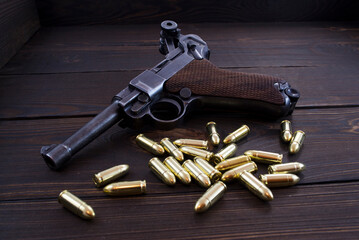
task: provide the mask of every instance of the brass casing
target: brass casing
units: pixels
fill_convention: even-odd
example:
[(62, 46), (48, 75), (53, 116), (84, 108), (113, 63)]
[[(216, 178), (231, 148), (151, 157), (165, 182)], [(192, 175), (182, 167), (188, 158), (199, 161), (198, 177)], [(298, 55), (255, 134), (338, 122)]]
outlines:
[(290, 142), (290, 141), (292, 137), (292, 133), (291, 122), (288, 120), (283, 120), (280, 125), (281, 129), (281, 137), (284, 142)]
[(185, 184), (189, 184), (191, 181), (191, 177), (189, 173), (184, 169), (174, 157), (170, 156), (166, 158), (163, 163), (165, 164), (167, 168), (171, 170), (171, 171), (181, 182)]
[(161, 144), (167, 152), (179, 161), (183, 161), (184, 159), (183, 153), (171, 142), (169, 138), (163, 138), (160, 143), (162, 143)]
[(148, 164), (153, 173), (162, 180), (165, 184), (169, 185), (173, 185), (176, 183), (176, 179), (173, 173), (156, 157), (155, 157), (151, 159), (150, 160)]
[(199, 184), (201, 186), (205, 188), (206, 188), (210, 187), (211, 183), (211, 181), (207, 175), (201, 171), (198, 167), (194, 162), (190, 160), (186, 160), (183, 164), (183, 166), (186, 170)]
[(246, 136), (247, 136), (250, 131), (249, 127), (247, 125), (243, 125), (238, 129), (228, 135), (223, 141), (226, 144), (233, 143), (238, 141)]
[(289, 173), (298, 173), (304, 170), (305, 169), (305, 165), (301, 163), (297, 162), (290, 162), (292, 163), (279, 164), (271, 165), (268, 167), (268, 171), (270, 174)]
[(244, 153), (245, 155), (250, 157), (252, 161), (254, 161), (258, 163), (270, 164), (277, 163), (282, 163), (283, 155), (284, 154), (279, 154), (270, 152), (255, 150), (249, 150)]
[(163, 155), (165, 152), (164, 148), (158, 143), (146, 137), (142, 134), (139, 134), (136, 138), (136, 142), (139, 146), (148, 151), (156, 155)]
[(208, 148), (208, 141), (203, 140), (191, 139), (178, 139), (172, 143), (176, 144), (175, 145), (180, 147), (183, 146), (188, 146), (196, 148), (204, 149), (207, 150)]
[(239, 178), (239, 175), (244, 171), (251, 172), (255, 173), (257, 170), (258, 169), (256, 164), (255, 163), (251, 161), (252, 162), (245, 163), (237, 167), (231, 169), (223, 173), (221, 180), (225, 182), (229, 182), (233, 180), (234, 179)]
[(209, 177), (212, 183), (214, 183), (220, 180), (222, 175), (222, 173), (216, 169), (207, 161), (199, 157), (195, 157), (194, 159), (194, 163)]
[(58, 198), (58, 202), (64, 206), (68, 210), (84, 219), (89, 220), (93, 219), (95, 217), (95, 213), (91, 206), (90, 206), (80, 199), (68, 191), (64, 190), (59, 194)]
[(299, 130), (295, 132), (294, 135), (291, 140), (289, 147), (289, 152), (292, 154), (298, 153), (301, 148), (305, 138), (305, 133), (303, 131)]
[(140, 181), (125, 181), (112, 183), (103, 188), (103, 192), (108, 195), (113, 196), (123, 196), (134, 195), (138, 195), (146, 193), (146, 182), (144, 179), (143, 181), (139, 180)]
[(94, 174), (93, 179), (94, 184), (95, 182), (96, 187), (100, 187), (110, 183), (119, 178), (127, 174), (129, 170), (129, 165), (125, 164), (121, 164), (123, 165), (118, 165), (100, 172), (96, 174)]
[(220, 142), (220, 136), (217, 131), (216, 128), (216, 123), (214, 122), (208, 122), (206, 126), (206, 129), (208, 133), (210, 142), (211, 142), (213, 146), (218, 146)]
[(217, 164), (223, 161), (229, 157), (234, 155), (236, 153), (237, 147), (234, 143), (228, 145), (219, 152), (218, 153), (213, 155), (211, 159), (211, 161), (215, 164)]
[(300, 178), (296, 175), (292, 174), (263, 174), (265, 175), (260, 175), (259, 178), (265, 185), (271, 188), (272, 187), (283, 187), (290, 186), (294, 185), (299, 182)]
[(197, 213), (205, 212), (207, 210), (219, 200), (223, 196), (227, 189), (226, 184), (220, 181), (219, 181), (213, 185), (200, 197), (196, 203), (194, 208)]
[(246, 171), (243, 171), (240, 175), (239, 177), (242, 183), (254, 194), (263, 200), (267, 201), (271, 201), (274, 198), (272, 193), (270, 189), (263, 183), (253, 175), (253, 174)]
[(196, 157), (197, 156), (202, 158), (208, 161), (212, 158), (213, 154), (213, 153), (206, 150), (196, 148), (192, 147), (185, 146), (181, 147), (180, 146), (180, 151), (188, 155)]
[(230, 169), (231, 169), (249, 162), (251, 162), (251, 158), (245, 155), (240, 155), (242, 156), (239, 156), (227, 159), (226, 160), (219, 163), (215, 166), (216, 169), (220, 171), (224, 171)]

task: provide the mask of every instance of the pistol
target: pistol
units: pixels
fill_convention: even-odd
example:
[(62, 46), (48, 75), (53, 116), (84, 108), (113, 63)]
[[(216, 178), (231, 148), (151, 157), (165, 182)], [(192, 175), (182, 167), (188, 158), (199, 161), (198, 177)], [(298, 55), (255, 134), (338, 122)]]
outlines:
[(114, 96), (111, 104), (84, 126), (62, 143), (41, 147), (41, 154), (47, 164), (51, 169), (58, 170), (69, 163), (72, 156), (116, 123), (120, 122), (123, 127), (138, 128), (146, 123), (153, 124), (156, 128), (168, 129), (173, 128), (190, 112), (205, 108), (216, 109), (228, 108), (232, 110), (247, 111), (255, 111), (274, 118), (282, 117), (292, 113), (300, 96), (299, 92), (291, 87), (287, 81), (273, 76), (235, 72), (217, 68), (209, 61), (210, 51), (205, 41), (195, 34), (182, 35), (175, 21), (166, 20), (161, 23), (160, 42), (160, 53), (165, 55), (165, 59), (152, 68), (145, 71), (130, 81), (127, 87)]

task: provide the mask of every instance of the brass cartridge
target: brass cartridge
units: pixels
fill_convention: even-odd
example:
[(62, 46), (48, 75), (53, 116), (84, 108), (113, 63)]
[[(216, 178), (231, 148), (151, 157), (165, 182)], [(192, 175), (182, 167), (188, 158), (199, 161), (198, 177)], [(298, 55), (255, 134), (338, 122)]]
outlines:
[(112, 183), (103, 188), (103, 192), (108, 195), (113, 196), (123, 196), (134, 195), (138, 195), (146, 193), (146, 182), (144, 179), (143, 181), (139, 180), (140, 181), (125, 181)]
[(216, 169), (220, 171), (222, 171), (234, 168), (238, 166), (242, 165), (251, 161), (250, 157), (249, 157), (245, 155), (240, 155), (242, 156), (239, 156), (227, 159), (226, 160), (219, 163), (215, 166)]
[(212, 158), (213, 154), (213, 153), (206, 150), (196, 148), (192, 147), (185, 146), (181, 147), (180, 146), (180, 151), (188, 155), (196, 157), (197, 156), (202, 158), (208, 161)]
[(187, 146), (197, 148), (203, 149), (207, 150), (208, 148), (208, 141), (203, 140), (191, 139), (178, 139), (172, 143), (179, 147), (183, 146)]
[(271, 165), (268, 167), (268, 171), (270, 174), (289, 173), (298, 173), (304, 170), (305, 169), (305, 165), (301, 163), (297, 162), (290, 162), (292, 163), (279, 164)]
[(219, 152), (216, 155), (215, 153), (211, 159), (211, 161), (215, 164), (217, 164), (223, 161), (229, 157), (235, 154), (237, 149), (237, 146), (233, 143), (228, 145)]
[(94, 174), (93, 179), (94, 184), (95, 182), (96, 187), (100, 187), (112, 182), (117, 179), (127, 174), (129, 170), (129, 165), (125, 164), (121, 165), (118, 165), (100, 172), (96, 174)]
[(150, 160), (148, 164), (153, 173), (162, 180), (165, 184), (169, 185), (173, 185), (176, 183), (176, 179), (173, 173), (156, 157), (155, 157), (151, 159)]
[(263, 174), (265, 175), (260, 175), (259, 178), (267, 187), (283, 187), (290, 186), (294, 185), (299, 182), (300, 178), (296, 175), (292, 174)]
[(191, 177), (189, 173), (182, 167), (174, 157), (170, 156), (166, 158), (163, 163), (167, 166), (167, 168), (171, 170), (171, 171), (181, 182), (185, 184), (189, 184), (191, 181)]
[(302, 131), (300, 130), (295, 132), (291, 140), (289, 147), (289, 152), (292, 154), (298, 153), (301, 148), (305, 138), (305, 133)]
[(216, 123), (214, 122), (208, 122), (206, 126), (206, 129), (208, 133), (210, 142), (211, 142), (213, 146), (218, 146), (220, 142), (220, 136), (217, 132), (216, 127)]
[(247, 125), (243, 125), (238, 129), (228, 135), (223, 141), (226, 144), (233, 143), (238, 141), (246, 136), (247, 136), (250, 131), (249, 127)]
[(139, 134), (136, 138), (136, 142), (139, 146), (148, 151), (156, 155), (163, 155), (165, 152), (164, 148), (158, 143), (146, 137), (142, 134)]
[(195, 205), (194, 209), (196, 213), (199, 213), (207, 211), (210, 207), (214, 205), (224, 194), (227, 189), (226, 185), (223, 182), (219, 181), (218, 182), (211, 186), (198, 200)]
[(70, 211), (84, 219), (89, 220), (93, 219), (95, 217), (95, 213), (91, 206), (90, 206), (68, 191), (64, 190), (59, 194), (58, 198), (58, 202), (61, 204)]
[(255, 173), (257, 170), (258, 169), (256, 164), (255, 163), (251, 161), (251, 162), (246, 163), (239, 166), (231, 169), (223, 173), (221, 180), (225, 182), (229, 182), (236, 178), (239, 178), (239, 176), (243, 171), (247, 171), (253, 173)]
[(183, 153), (171, 142), (169, 138), (163, 138), (160, 143), (168, 153), (174, 157), (179, 161), (183, 161), (184, 159)]
[(240, 175), (239, 177), (242, 183), (254, 194), (263, 200), (267, 201), (271, 201), (274, 198), (272, 193), (270, 189), (266, 186), (258, 179), (251, 173), (247, 172), (248, 171), (243, 171)]
[(254, 161), (258, 163), (270, 164), (277, 163), (282, 163), (283, 154), (279, 154), (270, 152), (254, 150), (249, 150), (244, 153), (244, 154), (250, 157), (252, 161)]
[(290, 141), (292, 137), (292, 133), (291, 122), (288, 120), (283, 120), (280, 125), (281, 129), (281, 137), (284, 142), (290, 142)]
[(221, 179), (222, 173), (220, 172), (216, 169), (207, 161), (199, 157), (195, 157), (194, 159), (194, 163), (209, 177), (212, 183), (214, 183)]
[(183, 164), (183, 166), (186, 170), (199, 184), (201, 186), (205, 188), (206, 188), (210, 187), (211, 183), (211, 182), (208, 176), (204, 173), (195, 165), (193, 161), (189, 160), (186, 160)]

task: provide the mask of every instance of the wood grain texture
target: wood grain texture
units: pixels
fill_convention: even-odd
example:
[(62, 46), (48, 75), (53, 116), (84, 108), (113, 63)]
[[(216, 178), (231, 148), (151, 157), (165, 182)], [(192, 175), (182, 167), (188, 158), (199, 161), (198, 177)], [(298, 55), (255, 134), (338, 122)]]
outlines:
[(100, 2), (92, 0), (81, 1), (81, 3), (67, 0), (62, 1), (48, 0), (36, 0), (42, 24), (55, 26), (68, 25), (80, 25), (103, 24), (154, 23), (169, 19), (185, 22), (234, 22), (243, 21), (247, 22), (282, 21), (345, 20), (359, 19), (356, 11), (359, 7), (358, 2), (351, 0), (346, 0), (342, 1), (334, 0), (309, 0), (293, 1), (289, 2), (284, 0), (275, 1), (249, 0), (202, 1), (153, 1), (116, 1), (112, 0), (104, 2)]

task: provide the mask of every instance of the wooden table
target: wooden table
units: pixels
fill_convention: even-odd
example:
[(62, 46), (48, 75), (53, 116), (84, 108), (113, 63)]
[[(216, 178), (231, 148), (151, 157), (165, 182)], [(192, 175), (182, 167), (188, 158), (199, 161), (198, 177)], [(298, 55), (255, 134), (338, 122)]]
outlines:
[[(206, 40), (211, 50), (211, 61), (219, 67), (235, 71), (269, 74), (284, 78), (302, 94), (292, 116), (286, 118), (292, 121), (293, 129), (306, 131), (307, 137), (300, 154), (288, 156), (288, 146), (279, 140), (279, 124), (282, 119), (270, 121), (240, 113), (211, 112), (193, 115), (182, 125), (170, 131), (162, 131), (147, 127), (140, 131), (113, 127), (77, 155), (69, 166), (60, 172), (51, 171), (40, 156), (41, 146), (63, 141), (108, 105), (112, 97), (127, 85), (132, 78), (164, 59), (158, 52), (159, 25), (43, 27), (0, 72), (0, 183), (0, 239), (7, 239), (200, 239), (259, 239), (358, 239), (359, 231), (359, 22), (307, 22), (303, 23), (258, 23), (180, 24), (183, 34), (194, 33)], [(263, 202), (238, 183), (228, 184), (228, 190), (222, 200), (204, 214), (195, 214), (193, 209), (196, 201), (205, 191), (196, 184), (169, 187), (160, 182), (147, 166), (151, 155), (136, 146), (134, 139), (140, 132), (158, 141), (163, 137), (178, 138), (205, 138), (205, 123), (216, 120), (221, 137), (246, 123), (250, 128), (252, 133), (238, 144), (237, 156), (249, 148), (284, 153), (284, 162), (300, 161), (308, 167), (300, 176), (301, 182), (294, 187), (273, 189), (274, 201)], [(123, 180), (146, 180), (149, 189), (146, 195), (115, 198), (106, 196), (91, 181), (93, 174), (117, 164), (130, 164), (130, 172)], [(91, 205), (97, 211), (94, 221), (85, 221), (64, 210), (57, 200), (58, 193), (66, 188)], [(266, 172), (266, 166), (260, 166), (259, 173)]]

